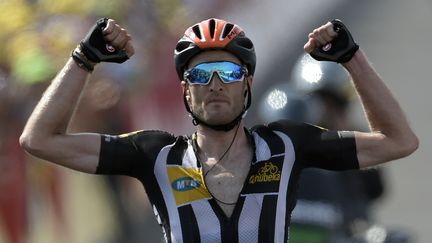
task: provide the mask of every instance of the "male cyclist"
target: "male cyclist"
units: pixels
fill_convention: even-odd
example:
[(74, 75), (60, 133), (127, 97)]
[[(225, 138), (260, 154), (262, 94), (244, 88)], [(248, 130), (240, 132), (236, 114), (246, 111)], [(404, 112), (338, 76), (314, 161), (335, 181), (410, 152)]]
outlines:
[(189, 27), (176, 46), (174, 57), (187, 111), (191, 114), (197, 130), (189, 136), (177, 136), (161, 131), (141, 131), (118, 136), (91, 133), (79, 134), (67, 134), (67, 125), (89, 75), (97, 62), (123, 62), (134, 54), (131, 38), (127, 32), (112, 20), (102, 19), (97, 23), (74, 51), (71, 57), (49, 87), (30, 117), (20, 138), (21, 145), (31, 154), (64, 166), (80, 171), (99, 174), (119, 174), (133, 176), (142, 182), (163, 230), (167, 242), (287, 242), (291, 211), (295, 204), (296, 183), (302, 168), (315, 167), (336, 170), (359, 169), (406, 156), (416, 150), (418, 141), (399, 105), (367, 60), (365, 55), (351, 39), (348, 31), (341, 22), (329, 22), (311, 32), (304, 49), (319, 59), (329, 59), (342, 63), (352, 76), (369, 121), (372, 133), (330, 131), (317, 127), (283, 120), (249, 129), (243, 126), (243, 116), (250, 104), (250, 93), (255, 66), (255, 53), (253, 44), (238, 25), (217, 19), (209, 19)]

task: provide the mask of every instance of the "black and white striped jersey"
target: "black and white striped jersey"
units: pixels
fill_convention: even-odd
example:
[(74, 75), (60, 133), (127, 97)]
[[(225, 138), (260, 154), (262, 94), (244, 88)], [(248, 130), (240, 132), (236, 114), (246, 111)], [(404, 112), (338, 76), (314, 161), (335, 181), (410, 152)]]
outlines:
[(167, 242), (183, 242), (187, 243), (202, 242), (245, 243), (260, 242), (264, 243), (288, 241), (291, 212), (295, 206), (297, 182), (302, 169), (308, 167), (315, 167), (332, 170), (358, 169), (355, 144), (353, 133), (329, 131), (311, 125), (294, 123), (287, 121), (280, 121), (266, 125), (261, 125), (248, 130), (255, 149), (254, 159), (251, 163), (250, 170), (232, 215), (229, 219), (207, 190), (203, 177), (201, 165), (196, 156), (193, 142), (189, 136), (177, 136), (161, 131), (141, 131), (119, 136), (103, 135), (97, 174), (112, 174), (127, 175), (137, 178), (144, 186), (157, 218), (163, 229)]

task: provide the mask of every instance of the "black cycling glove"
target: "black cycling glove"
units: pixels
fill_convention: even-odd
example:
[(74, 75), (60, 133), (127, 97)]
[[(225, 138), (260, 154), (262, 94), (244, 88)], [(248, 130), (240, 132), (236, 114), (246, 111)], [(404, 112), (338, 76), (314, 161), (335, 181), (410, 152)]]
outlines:
[(339, 34), (333, 41), (326, 45), (322, 47), (317, 48), (310, 53), (313, 58), (319, 61), (330, 61), (339, 63), (343, 63), (348, 62), (359, 48), (358, 44), (354, 42), (353, 38), (345, 25), (340, 21), (340, 20), (336, 19), (330, 22), (334, 25), (333, 26), (334, 30)]
[(106, 42), (103, 37), (102, 31), (107, 25), (108, 18), (100, 18), (80, 43), (80, 47), (83, 54), (91, 61), (96, 63), (103, 62), (109, 62), (122, 63), (129, 59), (129, 58), (125, 50), (117, 50)]

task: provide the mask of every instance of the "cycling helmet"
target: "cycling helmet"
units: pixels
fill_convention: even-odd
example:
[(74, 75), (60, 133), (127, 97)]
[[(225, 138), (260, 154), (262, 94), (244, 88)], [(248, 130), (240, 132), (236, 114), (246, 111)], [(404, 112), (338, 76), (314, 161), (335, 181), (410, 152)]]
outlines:
[[(211, 50), (224, 50), (229, 52), (235, 56), (247, 67), (249, 75), (253, 75), (255, 70), (256, 60), (254, 47), (252, 41), (247, 37), (242, 29), (237, 25), (220, 19), (212, 18), (196, 24), (188, 28), (185, 32), (183, 37), (177, 43), (174, 53), (174, 57), (176, 69), (179, 79), (183, 80), (183, 74), (188, 63), (192, 57), (204, 51)], [(234, 128), (242, 119), (251, 104), (251, 94), (249, 84), (247, 84), (247, 91), (245, 94), (245, 105), (240, 114), (229, 123), (217, 125), (211, 125), (202, 120), (190, 109), (184, 94), (183, 98), (186, 109), (192, 117), (194, 125), (201, 124), (215, 130), (224, 131), (228, 131)]]
[(329, 97), (336, 101), (338, 104), (343, 106), (349, 103), (355, 96), (355, 90), (351, 82), (351, 78), (347, 71), (339, 64), (333, 62), (323, 61), (317, 61), (307, 54), (301, 56), (294, 66), (291, 77), (294, 88), (304, 94), (317, 94), (323, 96)]
[(177, 74), (180, 80), (183, 80), (183, 73), (190, 59), (199, 53), (206, 50), (224, 50), (233, 54), (247, 66), (249, 74), (253, 75), (255, 69), (256, 59), (254, 47), (252, 41), (247, 37), (242, 29), (237, 25), (220, 19), (212, 18), (196, 24), (190, 27), (185, 31), (184, 35), (178, 42), (175, 49), (174, 56)]

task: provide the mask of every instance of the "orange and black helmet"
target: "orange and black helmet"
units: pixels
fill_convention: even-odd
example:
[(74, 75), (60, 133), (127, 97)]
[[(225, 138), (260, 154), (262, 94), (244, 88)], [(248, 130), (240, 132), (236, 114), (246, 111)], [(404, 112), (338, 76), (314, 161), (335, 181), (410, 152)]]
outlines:
[(177, 74), (180, 80), (183, 80), (183, 73), (188, 63), (192, 57), (205, 50), (224, 50), (230, 52), (246, 65), (249, 74), (253, 75), (255, 70), (256, 60), (254, 47), (252, 41), (247, 37), (242, 29), (237, 25), (220, 19), (212, 18), (196, 24), (190, 27), (185, 31), (184, 35), (178, 42), (175, 49), (174, 56)]

